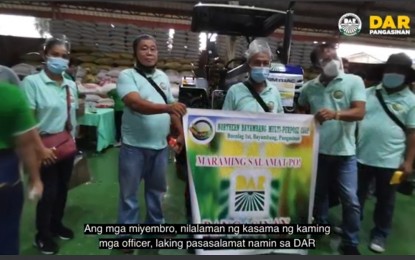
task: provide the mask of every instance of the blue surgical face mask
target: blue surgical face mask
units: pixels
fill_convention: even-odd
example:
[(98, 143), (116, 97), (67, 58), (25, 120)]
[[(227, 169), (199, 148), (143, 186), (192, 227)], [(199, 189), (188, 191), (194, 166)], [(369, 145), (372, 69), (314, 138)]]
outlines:
[(59, 57), (47, 57), (47, 61), (46, 63), (48, 70), (55, 74), (61, 74), (68, 69), (69, 60)]
[(270, 69), (269, 67), (253, 67), (252, 66), (250, 75), (253, 80), (258, 83), (265, 81), (268, 78)]
[(386, 73), (383, 75), (383, 79), (382, 82), (384, 87), (389, 89), (396, 88), (404, 84), (405, 80), (405, 75), (396, 73)]

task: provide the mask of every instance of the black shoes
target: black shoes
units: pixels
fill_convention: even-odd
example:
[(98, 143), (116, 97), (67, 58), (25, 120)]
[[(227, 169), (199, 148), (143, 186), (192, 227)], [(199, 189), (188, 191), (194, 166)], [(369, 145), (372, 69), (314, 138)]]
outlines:
[(53, 234), (63, 240), (70, 240), (74, 238), (74, 234), (73, 231), (63, 226), (58, 229), (53, 231)]
[(58, 229), (53, 231), (52, 233), (53, 236), (46, 236), (42, 236), (38, 234), (35, 237), (34, 246), (38, 248), (41, 253), (47, 255), (53, 255), (58, 253), (59, 249), (59, 248), (58, 244), (54, 241), (53, 237), (54, 236), (56, 236), (63, 240), (68, 240), (73, 239), (74, 235), (73, 231), (63, 226)]
[(34, 245), (34, 246), (38, 248), (41, 253), (47, 255), (52, 255), (57, 254), (59, 249), (58, 246), (52, 237), (41, 237), (38, 233), (35, 238)]
[(344, 255), (361, 255), (357, 247), (358, 246), (354, 246), (344, 245), (340, 247), (340, 252)]

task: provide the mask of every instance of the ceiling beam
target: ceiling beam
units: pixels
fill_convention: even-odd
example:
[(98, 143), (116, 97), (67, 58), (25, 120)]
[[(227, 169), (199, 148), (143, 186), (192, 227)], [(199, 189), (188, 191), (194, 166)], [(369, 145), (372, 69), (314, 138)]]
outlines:
[(107, 11), (112, 12), (115, 10), (131, 12), (148, 13), (166, 14), (175, 15), (187, 16), (192, 17), (192, 10), (172, 9), (169, 8), (155, 7), (140, 5), (123, 4), (117, 3), (110, 3), (80, 2), (75, 3), (65, 2), (59, 2), (58, 4), (63, 7), (71, 6), (88, 7), (97, 9), (101, 9)]

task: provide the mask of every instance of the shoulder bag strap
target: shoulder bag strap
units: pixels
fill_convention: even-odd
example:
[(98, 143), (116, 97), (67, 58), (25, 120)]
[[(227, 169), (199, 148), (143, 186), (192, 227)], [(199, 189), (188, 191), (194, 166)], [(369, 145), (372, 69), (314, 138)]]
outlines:
[(376, 92), (377, 99), (378, 99), (382, 107), (386, 113), (401, 129), (406, 133), (407, 130), (405, 125), (398, 119), (396, 115), (391, 112), (388, 108), (384, 100), (380, 89), (377, 89)]
[(67, 85), (65, 85), (66, 95), (67, 113), (67, 119), (65, 125), (65, 130), (69, 132), (73, 131), (72, 130), (72, 128), (70, 114), (71, 105), (70, 94), (69, 86)]
[(135, 67), (135, 71), (147, 80), (161, 96), (167, 105), (168, 103), (167, 97), (166, 95), (162, 89), (154, 82), (154, 80), (149, 77), (146, 76), (142, 71)]
[(271, 112), (269, 108), (259, 94), (256, 92), (248, 81), (244, 81), (246, 82), (242, 83), (246, 86), (252, 95), (260, 105), (266, 113), (267, 112)]

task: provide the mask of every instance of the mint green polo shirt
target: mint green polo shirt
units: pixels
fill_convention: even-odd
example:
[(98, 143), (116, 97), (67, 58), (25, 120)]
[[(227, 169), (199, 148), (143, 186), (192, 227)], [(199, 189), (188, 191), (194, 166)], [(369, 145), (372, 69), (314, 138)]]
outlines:
[[(167, 143), (166, 139), (170, 131), (170, 115), (166, 113), (162, 114), (148, 115), (144, 115), (134, 111), (125, 106), (122, 121), (122, 139), (123, 143), (134, 147), (159, 150), (163, 149), (167, 147)], [(121, 99), (131, 93), (137, 93), (145, 100), (158, 104), (165, 104), (165, 102), (161, 96), (150, 83), (133, 69), (127, 69), (120, 72), (117, 84), (117, 92)], [(148, 74), (147, 76), (152, 78), (161, 89), (163, 90), (167, 97), (169, 103), (173, 103), (174, 99), (172, 95), (169, 79), (165, 73), (158, 69), (152, 74)]]
[[(306, 106), (310, 107), (311, 113), (315, 114), (319, 111), (324, 108), (336, 111), (340, 111), (349, 109), (353, 101), (366, 101), (366, 95), (364, 82), (360, 77), (352, 74), (341, 73), (335, 78), (325, 87), (320, 81), (320, 76), (306, 83), (301, 90), (298, 102), (300, 106)], [(356, 155), (355, 132), (356, 122), (348, 122), (335, 120), (331, 120), (323, 123), (320, 127), (319, 132), (320, 134), (319, 153), (327, 155), (338, 156), (351, 156)]]
[[(258, 102), (252, 95), (248, 88), (242, 82), (233, 85), (230, 87), (226, 95), (222, 110), (234, 111), (253, 112), (265, 112), (264, 110)], [(284, 113), (281, 98), (279, 91), (276, 86), (268, 81), (266, 81), (266, 88), (259, 94), (268, 106), (273, 113)]]
[(359, 163), (375, 167), (397, 169), (404, 160), (404, 154), (406, 147), (406, 135), (398, 125), (392, 121), (383, 109), (376, 96), (376, 89), (380, 89), (383, 97), (390, 111), (396, 115), (398, 119), (410, 129), (415, 127), (415, 96), (408, 87), (396, 93), (388, 94), (380, 83), (380, 85), (373, 87), (367, 89), (367, 101), (365, 118), (359, 124), (359, 130), (357, 156)]
[(76, 126), (76, 109), (78, 109), (78, 100), (76, 84), (71, 80), (64, 78), (61, 85), (49, 78), (43, 70), (36, 74), (25, 77), (21, 84), (21, 86), (27, 97), (29, 103), (29, 107), (33, 110), (35, 110), (37, 120), (39, 123), (39, 130), (41, 134), (55, 134), (64, 131), (67, 118), (67, 103), (66, 90), (63, 86), (68, 86), (70, 91), (70, 98), (71, 102), (70, 117), (73, 128), (74, 130)]

